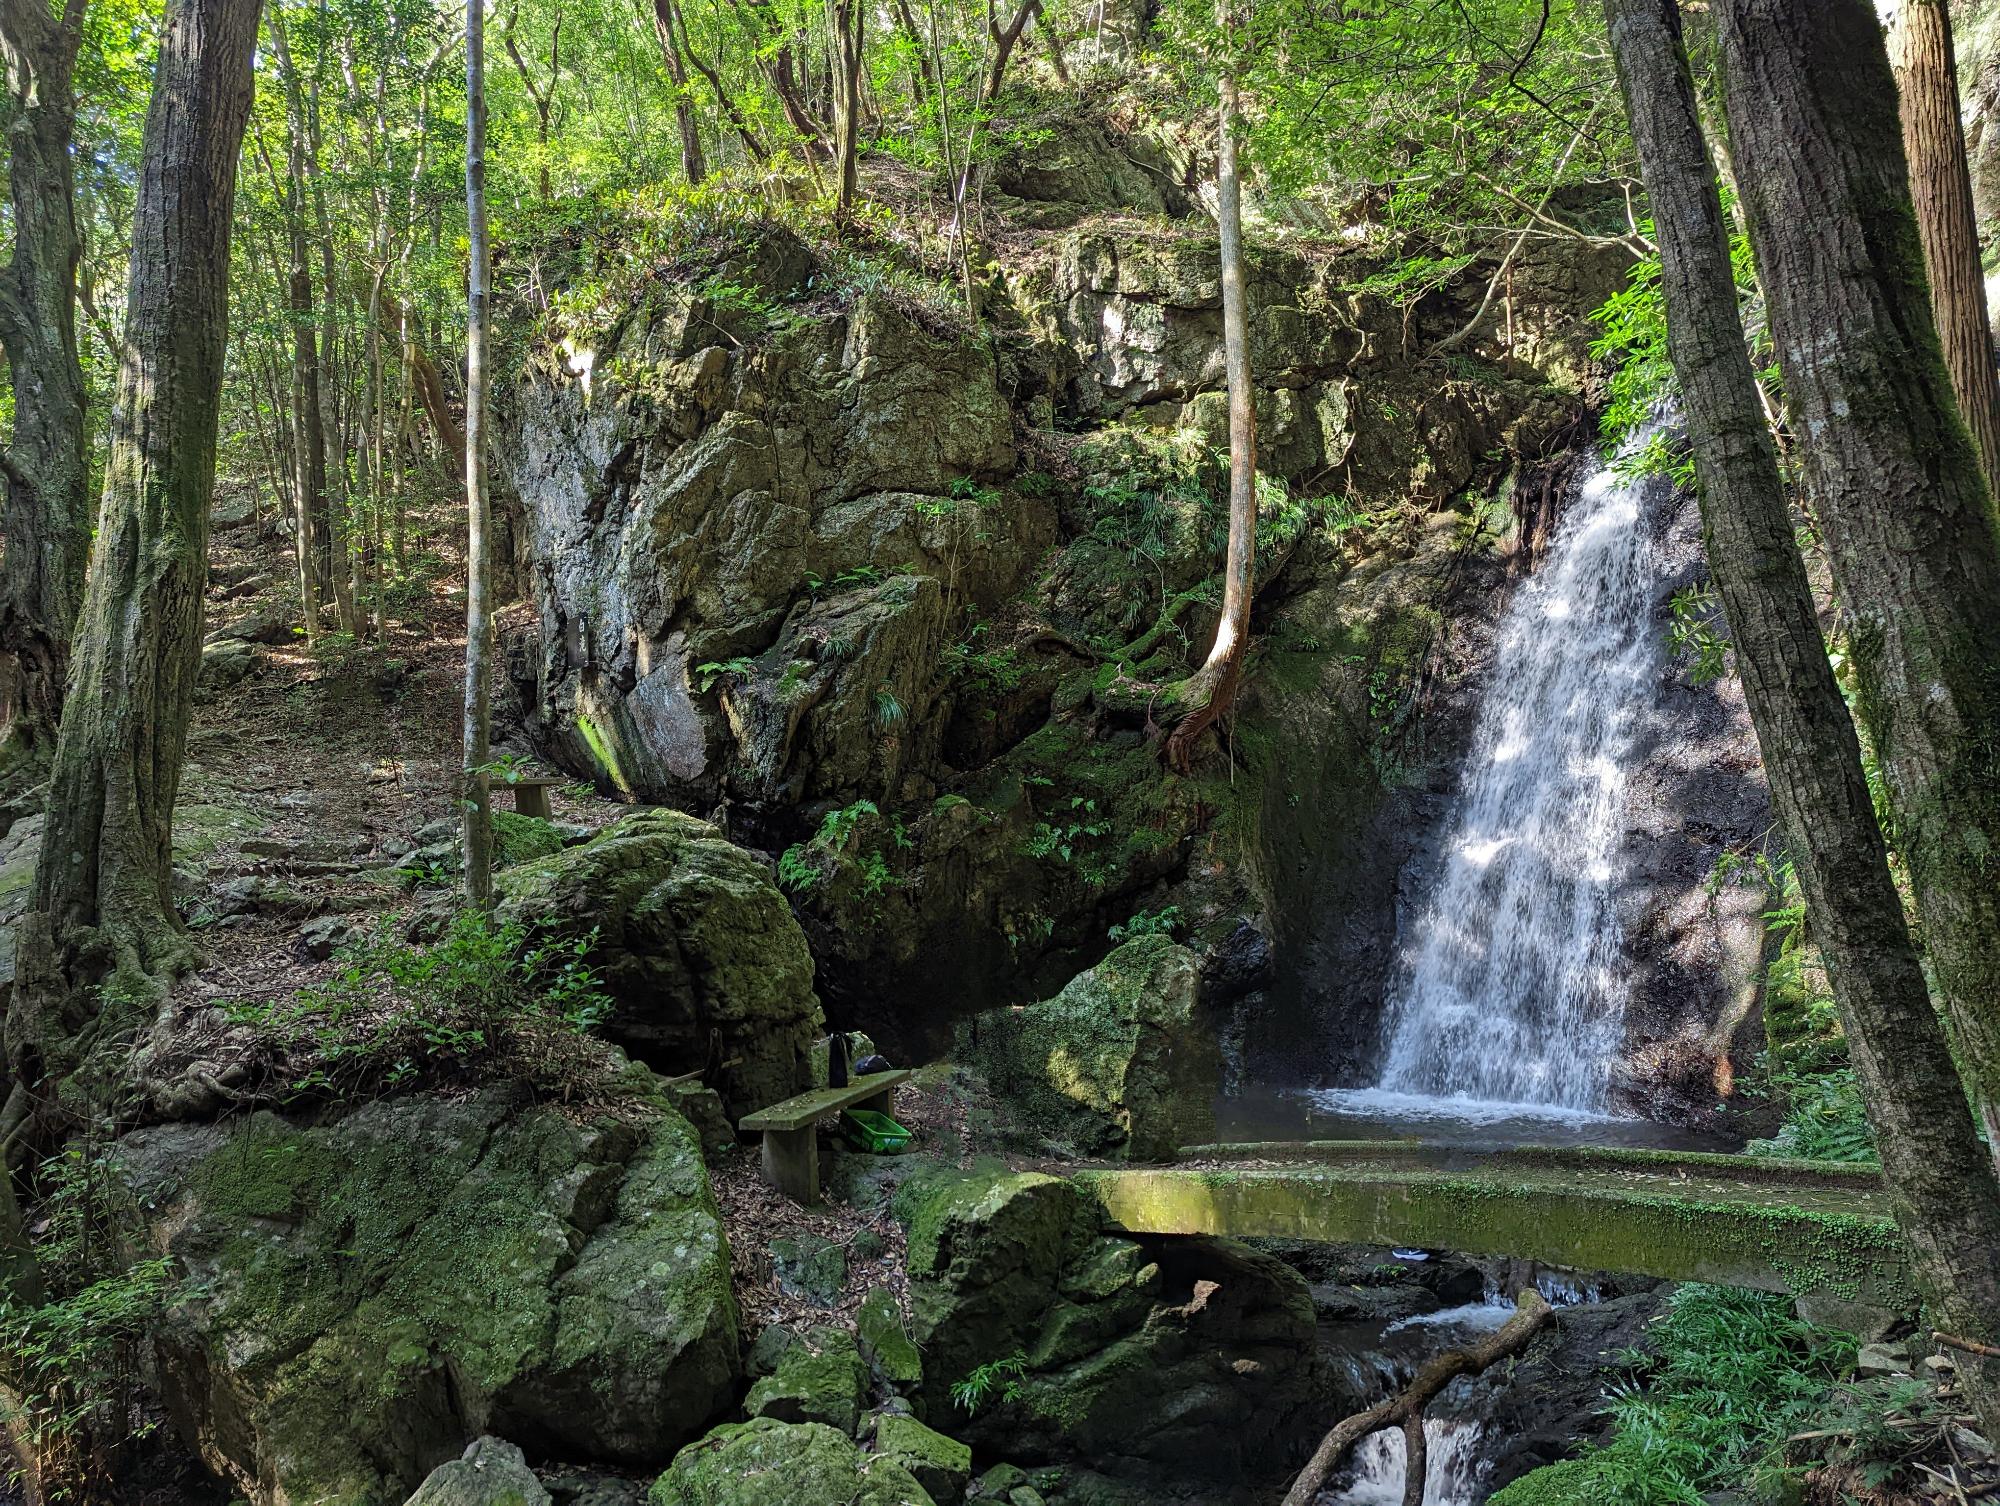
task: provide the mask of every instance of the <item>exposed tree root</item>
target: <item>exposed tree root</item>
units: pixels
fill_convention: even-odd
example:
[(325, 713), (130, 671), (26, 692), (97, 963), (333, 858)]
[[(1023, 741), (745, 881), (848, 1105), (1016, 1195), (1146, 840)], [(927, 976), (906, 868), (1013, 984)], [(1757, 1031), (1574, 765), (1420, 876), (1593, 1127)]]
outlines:
[(1455, 1377), (1482, 1372), (1498, 1361), (1521, 1352), (1538, 1331), (1552, 1320), (1553, 1310), (1537, 1292), (1525, 1289), (1518, 1295), (1516, 1311), (1500, 1329), (1480, 1343), (1464, 1349), (1447, 1351), (1426, 1362), (1403, 1393), (1342, 1421), (1328, 1432), (1284, 1499), (1283, 1506), (1309, 1506), (1331, 1472), (1361, 1439), (1392, 1426), (1403, 1428), (1408, 1448), (1404, 1504), (1421, 1506), (1425, 1491), (1427, 1464), (1423, 1428), (1425, 1408)]

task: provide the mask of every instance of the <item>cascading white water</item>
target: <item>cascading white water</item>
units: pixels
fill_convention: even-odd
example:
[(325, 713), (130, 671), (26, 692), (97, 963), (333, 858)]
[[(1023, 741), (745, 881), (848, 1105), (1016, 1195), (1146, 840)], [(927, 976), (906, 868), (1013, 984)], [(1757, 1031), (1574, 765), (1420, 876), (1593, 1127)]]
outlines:
[(1507, 612), (1453, 820), (1446, 867), (1410, 936), (1385, 1014), (1386, 1055), (1379, 1088), (1383, 1097), (1602, 1113), (1621, 1034), (1627, 982), (1616, 899), (1627, 762), (1634, 730), (1660, 666), (1660, 636), (1652, 615), (1657, 570), (1641, 515), (1640, 487), (1601, 467), (1579, 490), (1540, 570), (1519, 588)]
[[(1481, 1458), (1482, 1428), (1475, 1422), (1426, 1417), (1426, 1465), (1424, 1506), (1474, 1506), (1484, 1498), (1485, 1467)], [(1373, 1433), (1356, 1445), (1352, 1455), (1352, 1480), (1343, 1488), (1320, 1498), (1330, 1506), (1401, 1506), (1405, 1495), (1406, 1442), (1399, 1428)]]

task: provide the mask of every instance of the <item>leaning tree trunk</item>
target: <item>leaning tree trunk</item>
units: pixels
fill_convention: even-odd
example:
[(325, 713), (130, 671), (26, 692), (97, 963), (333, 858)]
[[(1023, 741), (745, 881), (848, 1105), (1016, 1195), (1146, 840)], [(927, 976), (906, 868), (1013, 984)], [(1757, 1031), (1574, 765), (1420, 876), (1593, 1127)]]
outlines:
[(1874, 742), (1894, 809), (1893, 837), (1908, 863), (1929, 953), (1956, 1033), (1961, 1065), (2000, 1151), (2000, 763), (2000, 537), (1977, 455), (1961, 421), (1932, 323), (1897, 116), (1897, 97), (1879, 24), (1869, 0), (1731, 0), (1718, 8), (1734, 160), (1789, 401), (1798, 419), (1805, 470), (1850, 628), (1860, 712)]
[(486, 447), (486, 374), (489, 312), (489, 266), (485, 166), (486, 106), (483, 55), (483, 0), (466, 0), (467, 130), (466, 173), (469, 238), (467, 387), (465, 445), (468, 516), (467, 577), (467, 621), (463, 713), (463, 845), (467, 902), (482, 910), (491, 906), (490, 725), (489, 500)]
[[(166, 980), (190, 955), (171, 895), (171, 829), (198, 666), (225, 343), (233, 200), (241, 140), (250, 103), (259, 0), (169, 0), (162, 28), (135, 201), (123, 357), (110, 418), (105, 483), (86, 597), (79, 624), (70, 700), (57, 747), (31, 917), (22, 932), (18, 1011), (36, 945), (50, 952), (70, 988), (67, 1037), (23, 1041), (10, 1015), (9, 1043), (16, 1075), (32, 1082), (147, 1017)], [(44, 1001), (25, 1018), (55, 1023), (63, 1012)]]
[(5, 500), (0, 502), (0, 737), (35, 766), (44, 765), (54, 746), (61, 711), (71, 636), (82, 593), (89, 538), (84, 386), (74, 324), (75, 280), (80, 251), (70, 153), (74, 114), (73, 75), (84, 15), (84, 0), (67, 0), (58, 16), (45, 0), (0, 0), (0, 53), (4, 53), (13, 115), (8, 131), (8, 180), (14, 242), (11, 259), (0, 277), (0, 338), (9, 364), (14, 406), (11, 444), (0, 455)]
[(1248, 640), (1253, 578), (1256, 517), (1256, 433), (1242, 245), (1241, 194), (1236, 142), (1237, 86), (1233, 62), (1221, 71), (1218, 123), (1218, 214), (1230, 450), (1229, 524), (1222, 607), (1213, 644), (1204, 665), (1184, 683), (1177, 698), (1187, 711), (1170, 734), (1167, 746), (1168, 761), (1183, 772), (1190, 764), (1195, 739), (1230, 707)]
[(1946, 0), (1903, 0), (1890, 31), (1890, 44), (1899, 91), (1901, 125), (1909, 166), (1910, 184), (1939, 339), (1960, 412), (1976, 446), (1989, 490), (2000, 495), (2000, 368), (1995, 361), (1958, 86), (1951, 20)]
[[(1917, 1258), (1918, 1275), (1938, 1313), (1975, 1326), (1983, 1339), (2000, 1338), (2000, 1191), (1978, 1142), (1907, 931), (1861, 765), (1859, 745), (1827, 656), (1739, 319), (1726, 226), (1688, 72), (1676, 0), (1605, 0), (1608, 30), (1657, 227), (1671, 351), (1693, 440), (1709, 561), (1721, 595), (1765, 769), (1831, 976), (1900, 1223)], [(1988, 1429), (2000, 1437), (2000, 1368), (1968, 1360), (1966, 1377)], [(1767, 163), (1738, 159), (1748, 192)]]

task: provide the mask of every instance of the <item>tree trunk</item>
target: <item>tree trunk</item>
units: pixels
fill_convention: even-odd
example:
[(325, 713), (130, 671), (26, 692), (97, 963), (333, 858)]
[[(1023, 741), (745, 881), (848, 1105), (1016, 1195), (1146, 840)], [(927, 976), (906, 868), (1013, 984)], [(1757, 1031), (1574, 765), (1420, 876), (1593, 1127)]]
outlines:
[(325, 433), (319, 387), (319, 356), (314, 305), (314, 289), (305, 224), (305, 125), (301, 85), (288, 50), (281, 6), (274, 5), (269, 17), (273, 48), (286, 92), (287, 138), (286, 183), (284, 199), (288, 260), (288, 309), (292, 336), (293, 370), (292, 412), (297, 448), (294, 542), (299, 568), (303, 622), (307, 645), (317, 644), (321, 630), (321, 608), (327, 594), (327, 551), (330, 534), (327, 499)]
[[(1604, 0), (1612, 46), (1656, 220), (1671, 349), (1694, 445), (1709, 561), (1721, 596), (1766, 772), (1834, 988), (1896, 1210), (1930, 1302), (1990, 1339), (2000, 1333), (2000, 1192), (1974, 1132), (1905, 922), (1861, 766), (1859, 745), (1827, 656), (1740, 323), (1725, 223), (1688, 73), (1676, 0)], [(2000, 1437), (2000, 1370), (1968, 1366), (1966, 1380), (1987, 1428)], [(1759, 194), (1771, 163), (1762, 151), (1742, 156), (1737, 166), (1748, 193)], [(1741, 105), (1732, 98), (1731, 121), (1742, 131)]]
[(724, 85), (718, 72), (694, 49), (687, 30), (684, 9), (676, 2), (672, 7), (672, 17), (682, 53), (693, 68), (702, 75), (716, 99), (718, 106), (737, 134), (753, 162), (760, 165), (768, 159), (769, 148), (751, 127), (734, 98)]
[[(21, 948), (39, 931), (88, 1017), (68, 1043), (46, 1035), (11, 1063), (17, 1076), (32, 1083), (54, 1075), (66, 1044), (76, 1056), (147, 1018), (167, 979), (190, 955), (171, 895), (171, 829), (198, 666), (226, 332), (232, 210), (240, 147), (250, 100), (259, 0), (169, 0), (162, 27), (134, 210), (123, 359), (109, 425), (105, 486), (73, 670), (72, 695), (57, 748), (30, 922), (23, 925)], [(19, 1041), (10, 1015), (9, 1047)]]
[(1895, 88), (1874, 8), (1865, 0), (1733, 0), (1718, 8), (1733, 151), (1780, 366), (1801, 434), (1805, 471), (1850, 627), (1859, 705), (1884, 773), (1895, 817), (1893, 836), (1909, 867), (1929, 954), (1956, 1033), (1961, 1066), (2000, 1154), (2000, 808), (2000, 537), (1977, 455), (1960, 420), (1931, 319), (1898, 124)]
[(73, 75), (84, 15), (84, 0), (67, 0), (59, 17), (44, 0), (0, 0), (0, 53), (4, 53), (13, 112), (8, 132), (13, 255), (0, 279), (0, 337), (9, 365), (14, 404), (12, 443), (0, 457), (5, 499), (0, 502), (0, 738), (39, 767), (52, 753), (61, 712), (70, 640), (82, 594), (89, 539), (84, 385), (73, 318), (79, 253), (70, 152), (74, 115)]
[(1237, 86), (1232, 63), (1221, 72), (1218, 126), (1218, 213), (1230, 450), (1229, 524), (1222, 607), (1213, 644), (1203, 667), (1185, 683), (1178, 698), (1187, 711), (1168, 738), (1168, 761), (1183, 772), (1190, 766), (1194, 740), (1230, 707), (1248, 640), (1257, 513), (1255, 409), (1247, 321), (1247, 299), (1242, 259), (1241, 196), (1236, 140)]
[(483, 910), (491, 905), (490, 730), (489, 502), (486, 448), (486, 371), (489, 313), (489, 265), (485, 159), (487, 110), (484, 86), (482, 0), (466, 0), (467, 131), (466, 174), (469, 239), (467, 387), (465, 446), (468, 522), (467, 565), (467, 622), (463, 716), (463, 840), (466, 895), (470, 904)]
[(1900, 114), (1912, 195), (1939, 339), (1960, 412), (1978, 453), (1989, 490), (2000, 496), (2000, 367), (1996, 367), (1960, 103), (1951, 19), (1945, 0), (1903, 0), (1890, 31), (1890, 46), (1899, 90)]
[(843, 225), (851, 220), (857, 180), (858, 141), (862, 110), (862, 66), (866, 9), (861, 0), (834, 0), (831, 11), (836, 54), (834, 74), (834, 150), (836, 161), (836, 217)]
[(697, 185), (704, 181), (707, 171), (694, 104), (689, 90), (688, 73), (674, 19), (674, 0), (654, 0), (655, 29), (669, 77), (675, 88), (675, 112), (684, 175), (690, 185)]

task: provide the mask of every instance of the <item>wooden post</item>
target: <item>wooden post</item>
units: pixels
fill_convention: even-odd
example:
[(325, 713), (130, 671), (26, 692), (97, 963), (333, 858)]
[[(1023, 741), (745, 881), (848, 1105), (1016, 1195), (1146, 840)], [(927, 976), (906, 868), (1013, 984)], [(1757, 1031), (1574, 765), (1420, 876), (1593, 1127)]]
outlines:
[(792, 1200), (803, 1205), (817, 1204), (820, 1196), (820, 1187), (816, 1125), (810, 1122), (795, 1130), (766, 1130), (762, 1138), (762, 1172), (767, 1181)]

